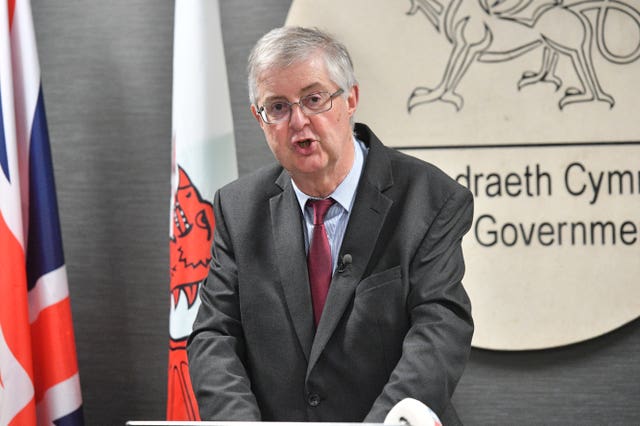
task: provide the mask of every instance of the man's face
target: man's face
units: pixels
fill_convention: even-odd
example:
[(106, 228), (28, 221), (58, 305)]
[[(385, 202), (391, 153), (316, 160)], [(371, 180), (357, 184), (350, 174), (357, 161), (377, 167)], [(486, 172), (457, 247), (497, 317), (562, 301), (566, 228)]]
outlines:
[[(325, 196), (329, 194), (311, 193), (322, 188), (333, 191), (351, 169), (354, 157), (350, 119), (356, 109), (358, 98), (358, 86), (352, 88), (346, 98), (342, 95), (335, 97), (331, 110), (315, 115), (306, 115), (297, 104), (292, 107), (290, 119), (274, 124), (264, 123), (260, 117), (255, 106), (252, 106), (252, 112), (260, 124), (270, 148), (277, 160), (290, 174), (299, 187), (310, 195)], [(269, 69), (257, 78), (258, 93), (257, 104), (261, 106), (268, 102), (280, 101), (297, 102), (304, 96), (321, 91), (333, 93), (340, 88), (329, 78), (323, 59), (316, 55), (283, 69)]]

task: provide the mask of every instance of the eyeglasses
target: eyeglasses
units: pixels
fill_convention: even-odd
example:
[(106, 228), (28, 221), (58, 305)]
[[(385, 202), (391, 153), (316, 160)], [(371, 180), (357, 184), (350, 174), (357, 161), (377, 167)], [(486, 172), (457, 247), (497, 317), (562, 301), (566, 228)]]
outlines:
[(260, 107), (258, 111), (263, 121), (268, 124), (274, 124), (289, 120), (290, 118), (293, 106), (297, 104), (306, 115), (313, 115), (322, 113), (328, 111), (332, 108), (332, 100), (344, 92), (343, 89), (339, 89), (331, 95), (329, 92), (318, 92), (307, 95), (303, 97), (297, 102), (278, 101), (267, 103)]

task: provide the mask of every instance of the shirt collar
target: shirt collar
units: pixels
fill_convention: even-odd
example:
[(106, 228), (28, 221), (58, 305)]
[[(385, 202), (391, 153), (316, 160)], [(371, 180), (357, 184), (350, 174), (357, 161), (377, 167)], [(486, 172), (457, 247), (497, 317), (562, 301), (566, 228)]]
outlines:
[[(357, 187), (364, 164), (364, 149), (366, 149), (363, 143), (359, 141), (354, 137), (352, 139), (354, 146), (354, 161), (351, 169), (348, 174), (329, 197), (333, 198), (345, 211), (349, 212), (353, 204)], [(300, 190), (292, 179), (292, 183), (299, 205), (304, 215), (304, 209), (307, 202), (311, 197)]]

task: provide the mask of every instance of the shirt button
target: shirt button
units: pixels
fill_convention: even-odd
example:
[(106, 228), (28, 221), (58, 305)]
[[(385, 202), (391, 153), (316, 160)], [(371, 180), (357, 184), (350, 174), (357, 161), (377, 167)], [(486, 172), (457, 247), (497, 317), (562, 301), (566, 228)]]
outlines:
[(320, 403), (320, 397), (319, 395), (315, 393), (312, 393), (308, 395), (308, 404), (312, 407), (317, 407)]

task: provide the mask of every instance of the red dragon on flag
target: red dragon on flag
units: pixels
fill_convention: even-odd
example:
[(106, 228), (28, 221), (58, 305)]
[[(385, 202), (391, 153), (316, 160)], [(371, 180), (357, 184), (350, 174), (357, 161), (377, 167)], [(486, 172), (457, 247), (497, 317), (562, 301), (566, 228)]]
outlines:
[(200, 304), (199, 289), (208, 274), (215, 223), (212, 202), (216, 190), (237, 177), (235, 146), (220, 22), (219, 5), (217, 0), (175, 0), (173, 70), (171, 200), (170, 249), (170, 330), (167, 409), (167, 420), (201, 420), (189, 373), (186, 344)]
[(169, 400), (182, 402), (174, 405), (178, 410), (183, 409), (182, 413), (175, 413), (171, 415), (192, 419), (197, 418), (198, 408), (192, 391), (186, 354), (186, 341), (199, 305), (197, 297), (200, 285), (207, 275), (211, 258), (211, 248), (214, 225), (213, 208), (211, 203), (203, 199), (185, 171), (179, 166), (179, 182), (174, 198), (173, 223), (173, 232), (170, 242), (170, 288), (171, 292), (169, 374), (169, 380), (180, 385), (169, 388)]

